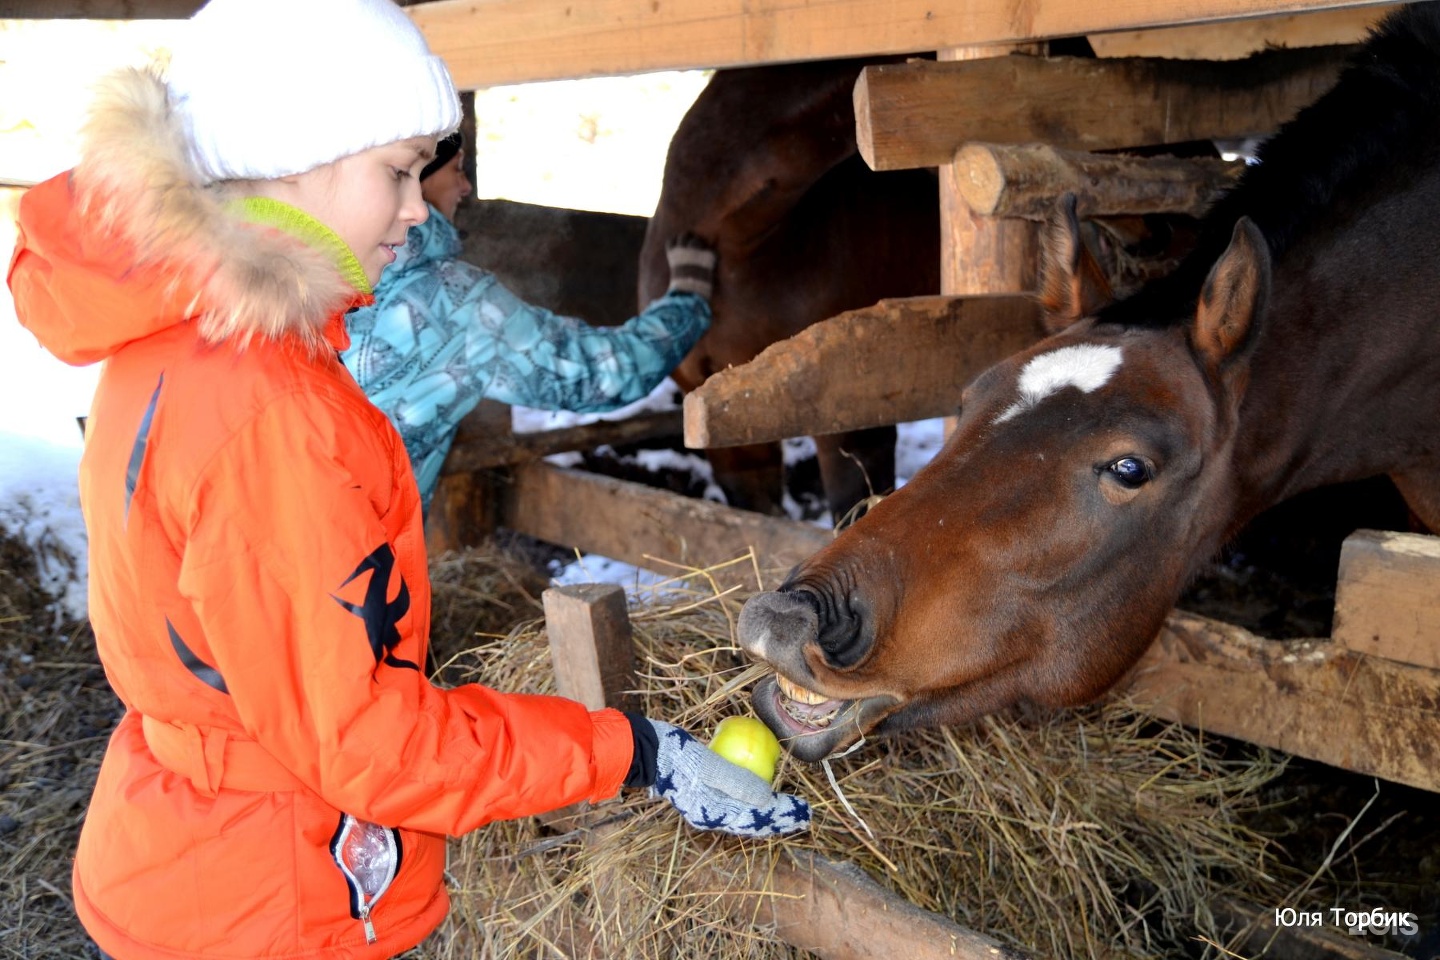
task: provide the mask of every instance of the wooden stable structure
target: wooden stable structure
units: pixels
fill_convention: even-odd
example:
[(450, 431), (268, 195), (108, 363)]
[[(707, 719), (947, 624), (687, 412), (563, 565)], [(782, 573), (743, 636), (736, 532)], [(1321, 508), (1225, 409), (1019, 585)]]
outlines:
[[(666, 572), (708, 568), (750, 552), (754, 560), (715, 571), (719, 585), (769, 586), (830, 538), (826, 531), (545, 463), (546, 453), (678, 434), (700, 449), (875, 426), (949, 414), (969, 377), (1042, 336), (1033, 290), (1040, 218), (1049, 198), (1067, 189), (1079, 194), (1081, 215), (1196, 211), (1235, 175), (1222, 164), (1095, 155), (1197, 140), (1264, 136), (1330, 86), (1352, 44), (1394, 4), (1342, 0), (988, 0), (565, 0), (434, 0), (406, 5), (462, 87), (674, 69), (931, 51), (940, 59), (866, 67), (856, 87), (857, 142), (875, 170), (933, 167), (939, 170), (942, 235), (942, 296), (883, 302), (824, 322), (707, 381), (679, 413), (516, 438), (506, 409), (486, 402), (466, 423), (449, 461), (428, 532), (432, 551), (463, 545), (498, 526)], [(1440, 783), (1440, 538), (1361, 532), (1344, 547), (1333, 638), (1278, 644), (1224, 623), (1176, 612), (1128, 682), (1129, 692), (1161, 717), (1433, 791)], [(938, 917), (912, 915), (865, 880), (834, 864), (786, 864), (776, 868), (790, 899), (768, 901), (781, 936), (829, 958), (881, 955), (995, 957), (1004, 948)], [(623, 604), (603, 591), (546, 597), (563, 690), (597, 707), (625, 687)], [(5, 16), (186, 17), (199, 0), (8, 0)], [(1087, 35), (1098, 59), (1048, 58), (1048, 39)], [(856, 915), (875, 949), (859, 950), (850, 935)], [(753, 901), (735, 909), (756, 917)]]

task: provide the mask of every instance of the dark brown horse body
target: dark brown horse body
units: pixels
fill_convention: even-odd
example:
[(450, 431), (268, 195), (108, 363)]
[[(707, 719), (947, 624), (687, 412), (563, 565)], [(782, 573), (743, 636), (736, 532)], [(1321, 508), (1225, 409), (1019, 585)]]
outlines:
[(740, 643), (787, 679), (783, 694), (773, 679), (756, 686), (756, 709), (800, 759), (819, 760), (865, 733), (959, 723), (1017, 704), (1072, 705), (1092, 699), (1117, 681), (1144, 652), (1190, 577), (1248, 520), (1285, 497), (1329, 483), (1388, 474), (1423, 525), (1440, 532), (1440, 61), (1440, 4), (1417, 4), (1389, 19), (1335, 89), (1281, 130), (1238, 186), (1209, 216), (1199, 246), (1173, 275), (1113, 304), (1078, 239), (1069, 207), (1051, 223), (1041, 296), (1054, 326), (1079, 321), (979, 376), (964, 393), (958, 429), (932, 464), (798, 569), (780, 591), (751, 598), (740, 619)]
[[(688, 229), (717, 243), (720, 255), (713, 328), (673, 374), (681, 389), (692, 390), (714, 372), (749, 361), (767, 346), (823, 319), (888, 298), (939, 292), (938, 192), (933, 171), (875, 174), (857, 154), (852, 92), (862, 61), (831, 62), (719, 71), (685, 117), (671, 142), (660, 200), (648, 230), (640, 264), (639, 299), (643, 303), (662, 293), (669, 278), (662, 245), (667, 237)], [(871, 491), (887, 491), (894, 481), (894, 429), (886, 428), (816, 439), (822, 479), (837, 518)], [(710, 451), (718, 481), (734, 505), (765, 512), (780, 512), (782, 467), (778, 445)]]

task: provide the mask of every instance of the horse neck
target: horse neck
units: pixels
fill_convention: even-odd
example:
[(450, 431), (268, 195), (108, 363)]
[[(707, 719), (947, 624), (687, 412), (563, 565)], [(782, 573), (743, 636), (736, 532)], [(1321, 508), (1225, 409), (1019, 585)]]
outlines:
[(1440, 260), (1429, 254), (1433, 231), (1423, 217), (1440, 197), (1440, 181), (1430, 176), (1428, 190), (1407, 191), (1369, 207), (1347, 227), (1298, 244), (1276, 263), (1265, 327), (1255, 348), (1232, 456), (1237, 469), (1238, 523), (1289, 496), (1315, 487), (1391, 472), (1417, 450), (1437, 451), (1435, 411), (1440, 410), (1440, 325), (1434, 321), (1433, 296), (1440, 288)]

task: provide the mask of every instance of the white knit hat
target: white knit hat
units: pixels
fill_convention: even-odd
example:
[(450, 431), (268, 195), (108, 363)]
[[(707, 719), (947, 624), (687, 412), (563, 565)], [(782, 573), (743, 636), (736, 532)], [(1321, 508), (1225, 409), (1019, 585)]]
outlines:
[(416, 136), (444, 136), (460, 124), (460, 103), (444, 61), (431, 54), (422, 34), (405, 13), (390, 0), (212, 0), (193, 16), (172, 52), (167, 81), (178, 112), (189, 130), (194, 161), (205, 182), (229, 179), (270, 179), (302, 172), (368, 148)]

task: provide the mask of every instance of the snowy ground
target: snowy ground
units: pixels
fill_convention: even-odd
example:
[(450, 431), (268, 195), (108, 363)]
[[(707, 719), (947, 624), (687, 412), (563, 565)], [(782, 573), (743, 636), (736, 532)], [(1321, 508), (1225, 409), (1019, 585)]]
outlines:
[[(477, 92), (477, 196), (648, 216), (656, 203), (666, 147), (673, 130), (708, 78), (698, 71), (489, 89)], [(45, 579), (64, 613), (79, 618), (85, 611), (86, 549), (75, 480), (82, 442), (75, 418), (86, 414), (99, 370), (67, 368), (44, 351), (16, 320), (8, 286), (0, 285), (0, 528), (35, 544)], [(0, 183), (23, 184), (41, 180), (72, 166), (91, 84), (101, 73), (119, 66), (141, 63), (183, 29), (183, 23), (0, 22)], [(555, 572), (558, 582), (602, 580), (638, 588), (656, 578), (632, 567), (592, 555)], [(937, 421), (903, 427), (898, 455), (900, 477), (907, 477), (938, 449), (941, 429)], [(685, 468), (710, 481), (710, 496), (723, 500), (702, 456), (651, 450), (636, 459), (654, 468)], [(14, 243), (14, 213), (23, 189), (0, 186), (0, 262), (8, 264)], [(516, 409), (516, 430), (539, 430), (597, 418)], [(606, 418), (614, 419), (645, 408), (674, 407), (675, 387), (667, 382), (652, 397)], [(803, 438), (785, 444), (788, 463), (813, 455), (813, 444)]]

